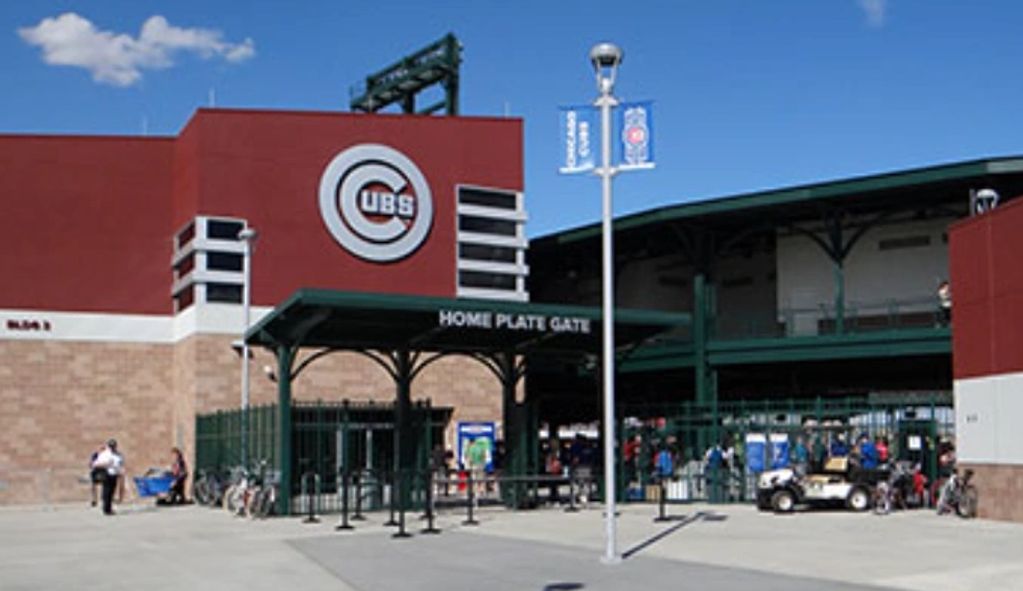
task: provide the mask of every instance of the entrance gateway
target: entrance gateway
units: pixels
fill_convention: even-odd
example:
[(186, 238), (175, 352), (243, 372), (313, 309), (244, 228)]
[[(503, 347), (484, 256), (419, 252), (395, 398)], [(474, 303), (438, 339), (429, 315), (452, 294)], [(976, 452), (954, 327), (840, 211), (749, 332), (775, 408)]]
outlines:
[[(249, 345), (269, 349), (277, 359), (278, 398), (276, 468), (282, 477), (278, 512), (291, 514), (293, 493), (301, 488), (293, 451), (292, 382), (311, 362), (331, 353), (345, 351), (366, 356), (382, 367), (394, 381), (396, 391), (393, 436), (393, 465), (399, 472), (413, 469), (419, 444), (413, 433), (412, 385), (421, 371), (440, 358), (461, 354), (478, 360), (491, 371), (501, 384), (507, 469), (512, 475), (524, 475), (531, 438), (524, 428), (522, 405), (515, 400), (516, 388), (534, 358), (554, 356), (582, 361), (600, 351), (602, 314), (598, 308), (416, 296), (301, 289), (292, 295), (248, 331), (245, 338)], [(615, 315), (616, 348), (625, 351), (671, 330), (691, 324), (689, 314), (618, 309)], [(316, 351), (297, 363), (300, 350)], [(408, 494), (399, 494), (400, 503), (408, 503)]]

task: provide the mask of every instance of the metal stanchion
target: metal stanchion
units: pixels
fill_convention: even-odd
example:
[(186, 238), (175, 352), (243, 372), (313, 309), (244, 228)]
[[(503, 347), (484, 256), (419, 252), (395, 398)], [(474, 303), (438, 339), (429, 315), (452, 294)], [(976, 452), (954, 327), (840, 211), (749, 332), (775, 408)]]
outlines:
[[(319, 498), (320, 486), (320, 478), (318, 474), (312, 471), (308, 471), (302, 475), (301, 484), (301, 493), (307, 500), (307, 507), (308, 511), (307, 516), (303, 519), (303, 523), (312, 524), (321, 522), (316, 516), (314, 500)], [(312, 477), (313, 486), (311, 492), (309, 485), (310, 477)]]
[(396, 471), (391, 471), (389, 481), (390, 481), (389, 510), (389, 517), (388, 521), (384, 522), (383, 526), (397, 526), (399, 525), (395, 518), (396, 510)]
[(474, 517), (475, 494), (472, 474), (472, 470), (469, 470), (467, 477), (467, 519), (463, 521), (463, 525), (472, 526), (478, 525), (478, 521)]
[(654, 520), (654, 522), (661, 522), (670, 521), (670, 518), (666, 514), (666, 489), (664, 476), (662, 476), (659, 481), (659, 515)]
[(400, 496), (399, 507), (399, 520), (398, 524), (399, 530), (392, 535), (392, 538), (406, 538), (411, 537), (411, 534), (406, 531), (406, 507), (404, 491), (405, 489), (405, 474), (400, 471), (396, 479), (398, 484), (398, 495)]
[(569, 506), (563, 511), (568, 512), (577, 512), (580, 510), (576, 505), (575, 499), (576, 495), (575, 477), (576, 475), (575, 470), (572, 470), (569, 477)]
[(354, 512), (350, 519), (353, 521), (362, 521), (366, 519), (362, 514), (362, 475), (361, 471), (357, 471), (354, 476), (354, 488), (356, 492)]
[(339, 523), (335, 526), (335, 530), (351, 530), (355, 528), (349, 522), (348, 510), (349, 494), (349, 487), (350, 483), (349, 473), (347, 467), (346, 467), (341, 470), (342, 482), (342, 496), (341, 519)]
[(434, 493), (433, 488), (434, 484), (433, 475), (433, 471), (429, 469), (427, 477), (426, 504), (426, 509), (427, 527), (420, 531), (424, 534), (439, 534), (441, 530), (437, 529), (434, 524)]

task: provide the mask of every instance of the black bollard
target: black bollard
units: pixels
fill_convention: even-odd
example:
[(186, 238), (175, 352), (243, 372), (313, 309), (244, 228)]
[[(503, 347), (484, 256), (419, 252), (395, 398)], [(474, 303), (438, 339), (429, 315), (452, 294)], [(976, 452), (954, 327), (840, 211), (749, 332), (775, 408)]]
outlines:
[[(303, 484), (306, 489), (308, 512), (306, 517), (302, 523), (311, 524), (319, 523), (320, 521), (315, 514), (315, 509), (314, 498), (318, 498), (318, 491), (315, 485), (317, 475), (311, 471), (307, 471), (302, 478)], [(310, 476), (312, 479), (313, 486), (309, 487)]]
[(354, 512), (350, 519), (353, 521), (362, 521), (366, 519), (362, 514), (362, 475), (360, 470), (354, 474), (354, 486), (356, 493)]
[(421, 530), (421, 533), (426, 534), (439, 534), (441, 530), (437, 529), (434, 524), (434, 512), (433, 471), (429, 470), (427, 478), (426, 503), (426, 509), (427, 527)]
[(396, 481), (395, 472), (390, 472), (390, 488), (389, 511), (389, 517), (388, 521), (384, 522), (383, 526), (397, 526), (399, 525), (395, 518), (396, 512)]
[(399, 520), (398, 525), (399, 529), (397, 533), (392, 534), (392, 538), (406, 538), (411, 537), (411, 534), (406, 531), (406, 524), (405, 515), (406, 513), (405, 500), (403, 492), (405, 487), (404, 474), (399, 474), (396, 479), (398, 484), (398, 495), (401, 497), (399, 503)]
[(661, 477), (659, 484), (659, 515), (652, 521), (657, 522), (663, 522), (672, 520), (666, 515), (666, 488), (665, 486), (664, 477)]
[(577, 512), (580, 510), (576, 505), (575, 496), (576, 498), (576, 490), (575, 471), (573, 470), (569, 478), (569, 506), (565, 510), (565, 512)]
[(472, 475), (472, 471), (470, 470), (467, 475), (467, 519), (463, 521), (463, 525), (472, 526), (478, 525), (478, 521), (475, 520), (474, 515), (475, 494), (474, 489), (474, 485)]
[(349, 523), (348, 507), (349, 501), (349, 474), (347, 468), (344, 468), (342, 472), (342, 502), (341, 521), (335, 528), (335, 530), (351, 530), (355, 528)]

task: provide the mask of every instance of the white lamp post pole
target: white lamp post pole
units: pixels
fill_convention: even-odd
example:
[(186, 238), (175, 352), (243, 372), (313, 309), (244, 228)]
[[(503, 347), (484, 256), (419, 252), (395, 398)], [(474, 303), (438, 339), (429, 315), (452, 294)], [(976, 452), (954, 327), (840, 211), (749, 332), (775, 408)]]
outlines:
[(247, 226), (239, 232), (238, 237), (244, 244), (242, 305), (243, 309), (241, 389), (241, 427), (240, 431), (241, 439), (241, 462), (243, 466), (248, 466), (248, 413), (250, 397), (249, 358), (249, 348), (245, 337), (250, 325), (251, 273), (251, 259), (254, 243), (259, 234), (252, 228)]
[(614, 300), (612, 176), (618, 171), (611, 166), (611, 110), (618, 103), (612, 94), (616, 71), (623, 58), (623, 51), (611, 43), (603, 43), (592, 47), (590, 58), (596, 73), (597, 84), (600, 95), (594, 104), (601, 109), (601, 130), (602, 156), (601, 167), (597, 171), (602, 181), (602, 202), (603, 206), (602, 229), (603, 303), (603, 398), (604, 446), (605, 539), (605, 553), (601, 560), (609, 564), (620, 562), (617, 546), (616, 522), (615, 433), (615, 407)]

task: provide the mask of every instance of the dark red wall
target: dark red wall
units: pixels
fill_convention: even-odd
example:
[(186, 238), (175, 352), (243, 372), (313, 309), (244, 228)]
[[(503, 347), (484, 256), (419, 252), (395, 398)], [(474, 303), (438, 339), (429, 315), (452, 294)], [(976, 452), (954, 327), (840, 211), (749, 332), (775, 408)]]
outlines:
[[(300, 287), (449, 296), (455, 292), (455, 187), (461, 183), (516, 190), (523, 190), (521, 120), (300, 112), (221, 110), (199, 110), (177, 138), (0, 136), (0, 271), (3, 277), (0, 308), (164, 314), (172, 312), (170, 259), (173, 233), (197, 215), (245, 217), (261, 233), (253, 263), (253, 303), (271, 307)], [(324, 168), (340, 151), (359, 143), (381, 143), (399, 150), (416, 163), (430, 184), (435, 209), (432, 229), (425, 244), (406, 259), (389, 264), (369, 263), (346, 253), (325, 228), (318, 207), (318, 187)]]
[(170, 195), (172, 138), (0, 136), (0, 278), (0, 308), (103, 312), (166, 313), (171, 310), (169, 294), (171, 279), (168, 269), (171, 254)]
[[(458, 183), (522, 190), (521, 124), (519, 120), (322, 113), (200, 110), (181, 137), (197, 136), (198, 213), (244, 217), (261, 233), (253, 263), (253, 302), (258, 305), (274, 305), (301, 287), (446, 296), (455, 295), (455, 188)], [(351, 255), (335, 242), (321, 220), (318, 203), (319, 182), (325, 167), (340, 151), (361, 143), (383, 143), (402, 152), (420, 168), (430, 186), (435, 209), (432, 229), (424, 246), (404, 260), (385, 264), (368, 262)], [(190, 217), (190, 194), (180, 195), (176, 226)]]
[(951, 284), (953, 299), (953, 365), (956, 379), (1023, 371), (1023, 199), (1016, 199), (989, 213), (966, 220), (953, 226), (950, 231), (950, 250)]

